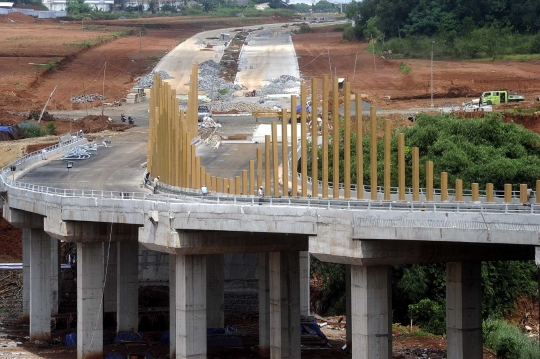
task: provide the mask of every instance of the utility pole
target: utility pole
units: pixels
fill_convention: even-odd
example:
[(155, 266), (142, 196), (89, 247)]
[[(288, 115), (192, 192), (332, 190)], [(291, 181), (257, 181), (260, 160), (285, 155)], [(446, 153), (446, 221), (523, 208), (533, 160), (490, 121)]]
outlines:
[(432, 41), (431, 54), (431, 91), (431, 107), (434, 107), (433, 98), (433, 88), (434, 90), (433, 81), (433, 55), (434, 45), (435, 41)]
[(104, 72), (102, 88), (102, 98), (103, 96), (102, 103), (102, 109), (101, 114), (103, 117), (104, 111), (104, 104), (105, 96), (104, 92), (105, 86), (105, 79), (106, 67), (106, 63), (105, 61), (104, 68)]
[(140, 27), (140, 51), (142, 51), (142, 30)]

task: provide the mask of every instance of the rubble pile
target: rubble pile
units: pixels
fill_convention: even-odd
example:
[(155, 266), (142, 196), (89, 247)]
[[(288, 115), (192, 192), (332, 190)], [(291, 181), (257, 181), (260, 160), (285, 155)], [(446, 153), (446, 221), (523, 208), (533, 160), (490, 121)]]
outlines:
[(219, 128), (223, 126), (219, 123), (217, 123), (210, 117), (207, 116), (203, 118), (202, 122), (200, 122), (198, 123), (198, 127), (199, 129), (206, 128)]
[(207, 96), (213, 100), (218, 101), (227, 101), (233, 98), (233, 92), (243, 89), (239, 86), (229, 82), (220, 77), (220, 73), (222, 70), (222, 66), (211, 59), (200, 64), (199, 67), (200, 71), (198, 80), (199, 90), (204, 90)]
[(162, 80), (172, 79), (173, 77), (169, 75), (166, 71), (155, 71), (157, 72), (152, 72), (148, 74), (141, 77), (137, 83), (135, 87), (140, 88), (152, 88), (153, 86), (153, 82), (154, 74), (158, 74)]
[(79, 103), (94, 102), (98, 100), (104, 100), (105, 98), (104, 96), (96, 93), (92, 94), (88, 94), (80, 96), (74, 96), (69, 100), (73, 103)]
[(286, 93), (288, 89), (298, 87), (300, 86), (301, 79), (288, 75), (281, 75), (280, 77), (275, 79), (271, 79), (269, 84), (258, 90), (258, 94), (262, 96), (273, 94), (281, 94)]
[(234, 110), (238, 111), (240, 113), (250, 113), (253, 111), (261, 110), (276, 111), (281, 110), (274, 108), (276, 106), (271, 105), (267, 105), (258, 103), (248, 102), (238, 102), (225, 101), (221, 102), (214, 102), (212, 105), (212, 112), (228, 112)]

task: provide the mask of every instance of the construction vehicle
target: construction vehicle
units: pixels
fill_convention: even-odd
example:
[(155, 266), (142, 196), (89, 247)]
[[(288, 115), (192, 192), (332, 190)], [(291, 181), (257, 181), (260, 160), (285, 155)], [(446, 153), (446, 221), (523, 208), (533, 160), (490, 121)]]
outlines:
[(205, 117), (210, 117), (212, 113), (208, 106), (203, 105), (199, 105), (201, 106), (198, 106), (198, 122), (202, 122)]
[(502, 90), (495, 90), (491, 91), (483, 92), (480, 99), (480, 103), (485, 104), (491, 105), (503, 103), (523, 101), (525, 100), (524, 94), (516, 91)]

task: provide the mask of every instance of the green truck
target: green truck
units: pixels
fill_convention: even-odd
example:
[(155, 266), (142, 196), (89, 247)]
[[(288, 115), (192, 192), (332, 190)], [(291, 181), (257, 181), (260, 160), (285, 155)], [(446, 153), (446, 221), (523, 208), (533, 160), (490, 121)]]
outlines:
[(501, 90), (495, 90), (491, 91), (483, 92), (480, 99), (480, 103), (484, 104), (493, 105), (503, 103), (523, 101), (525, 100), (524, 94), (517, 91)]

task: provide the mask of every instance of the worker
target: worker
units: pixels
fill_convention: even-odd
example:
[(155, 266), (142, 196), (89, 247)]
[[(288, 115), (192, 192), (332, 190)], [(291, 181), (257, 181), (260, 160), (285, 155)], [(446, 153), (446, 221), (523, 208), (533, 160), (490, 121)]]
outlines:
[(321, 132), (322, 130), (322, 125), (323, 121), (320, 115), (321, 114), (318, 114), (317, 119), (318, 132)]
[(142, 186), (144, 186), (148, 183), (150, 174), (148, 171), (146, 171), (143, 177), (143, 181)]
[(153, 184), (154, 188), (154, 194), (157, 194), (158, 192), (158, 188), (160, 176), (156, 176), (158, 177), (154, 178)]
[(256, 95), (256, 90), (254, 90), (256, 89), (252, 90), (252, 97), (255, 97)]
[(262, 205), (264, 195), (264, 191), (263, 186), (260, 186), (258, 190), (259, 200), (259, 205)]
[(203, 184), (201, 188), (201, 192), (203, 196), (204, 196), (208, 194), (208, 190), (206, 186)]

